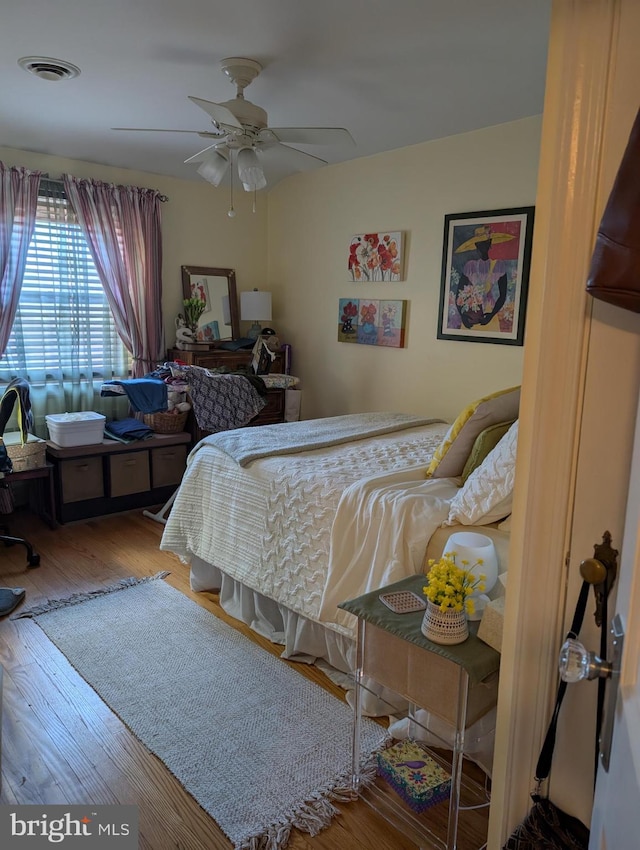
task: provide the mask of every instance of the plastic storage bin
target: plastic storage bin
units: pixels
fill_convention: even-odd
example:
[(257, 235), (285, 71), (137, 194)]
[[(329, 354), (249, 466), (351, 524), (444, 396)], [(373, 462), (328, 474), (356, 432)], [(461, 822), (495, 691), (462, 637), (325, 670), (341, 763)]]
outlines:
[(86, 411), (80, 412), (48, 415), (45, 417), (51, 441), (62, 447), (80, 446), (101, 443), (103, 439), (106, 417), (96, 412)]

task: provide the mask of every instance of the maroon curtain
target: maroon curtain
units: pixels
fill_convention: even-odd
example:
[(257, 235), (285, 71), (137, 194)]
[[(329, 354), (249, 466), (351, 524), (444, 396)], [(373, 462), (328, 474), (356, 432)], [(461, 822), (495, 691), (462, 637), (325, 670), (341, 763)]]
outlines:
[(28, 250), (35, 225), (39, 187), (41, 178), (41, 172), (28, 170), (21, 167), (7, 167), (0, 161), (0, 357), (4, 355), (11, 332), (19, 300)]
[(133, 377), (139, 377), (151, 371), (166, 358), (162, 318), (162, 248), (160, 208), (161, 200), (160, 193), (154, 190), (128, 186), (117, 186), (95, 180), (79, 179), (69, 175), (63, 175), (65, 190), (86, 238), (113, 315), (116, 328), (124, 344), (133, 356)]

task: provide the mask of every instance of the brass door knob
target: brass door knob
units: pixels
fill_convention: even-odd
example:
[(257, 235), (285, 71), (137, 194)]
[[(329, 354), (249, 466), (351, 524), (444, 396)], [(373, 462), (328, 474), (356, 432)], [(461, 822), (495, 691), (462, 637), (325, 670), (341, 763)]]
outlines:
[(607, 577), (607, 568), (603, 562), (595, 558), (590, 558), (582, 561), (580, 565), (580, 574), (584, 580), (593, 585), (599, 585), (605, 582)]

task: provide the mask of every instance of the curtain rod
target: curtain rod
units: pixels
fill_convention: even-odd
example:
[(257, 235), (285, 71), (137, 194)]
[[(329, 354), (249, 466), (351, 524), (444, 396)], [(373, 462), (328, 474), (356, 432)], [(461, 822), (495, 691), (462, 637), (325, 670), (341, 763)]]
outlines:
[[(46, 172), (42, 172), (42, 177), (50, 181), (50, 182), (58, 184), (62, 186), (63, 185), (63, 181), (61, 177), (52, 177)], [(158, 199), (162, 202), (167, 202), (169, 199), (168, 195), (160, 194)]]

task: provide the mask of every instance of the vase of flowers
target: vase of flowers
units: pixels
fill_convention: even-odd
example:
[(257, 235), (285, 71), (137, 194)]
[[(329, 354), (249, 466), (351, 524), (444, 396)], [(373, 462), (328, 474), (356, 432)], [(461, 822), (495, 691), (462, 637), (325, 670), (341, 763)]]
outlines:
[(205, 302), (198, 298), (192, 297), (183, 300), (183, 312), (178, 316), (183, 320), (186, 327), (192, 332), (194, 341), (197, 337), (198, 325), (199, 320), (206, 308)]
[(456, 552), (451, 552), (444, 555), (437, 561), (432, 559), (428, 561), (429, 569), (423, 591), (427, 598), (427, 604), (421, 628), (422, 633), (430, 640), (436, 643), (452, 645), (460, 643), (467, 639), (469, 633), (468, 628), (467, 615), (473, 613), (474, 606), (473, 593), (484, 589), (484, 575), (471, 572), (477, 567), (482, 565), (480, 560), (470, 568), (464, 561), (460, 566), (456, 562)]

